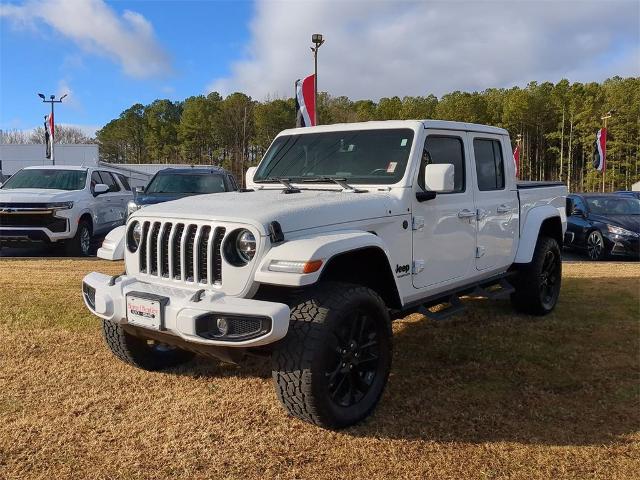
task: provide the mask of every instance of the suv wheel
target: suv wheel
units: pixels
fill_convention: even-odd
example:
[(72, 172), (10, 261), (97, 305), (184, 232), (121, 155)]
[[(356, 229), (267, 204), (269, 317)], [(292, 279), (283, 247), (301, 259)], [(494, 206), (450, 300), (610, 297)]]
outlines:
[(193, 358), (194, 354), (184, 350), (158, 342), (139, 338), (128, 333), (118, 324), (107, 320), (103, 320), (103, 335), (106, 343), (114, 355), (124, 362), (139, 368), (151, 371), (160, 370), (177, 366), (186, 362)]
[(541, 235), (537, 242), (532, 261), (520, 267), (513, 281), (515, 291), (511, 296), (512, 305), (519, 311), (535, 315), (545, 315), (549, 313), (555, 308), (559, 295), (561, 285), (562, 263), (559, 245), (555, 239)]
[(357, 423), (370, 415), (380, 398), (386, 384), (391, 364), (391, 324), (387, 309), (381, 298), (368, 288), (348, 284), (325, 283), (307, 292), (292, 306), (290, 326), (287, 336), (273, 353), (273, 378), (279, 399), (290, 414), (308, 422), (327, 428), (343, 428)]
[(91, 225), (85, 220), (80, 220), (75, 236), (71, 239), (67, 241), (66, 245), (67, 253), (74, 256), (87, 256), (90, 254), (92, 233), (91, 230)]
[(606, 257), (605, 246), (604, 240), (602, 235), (599, 230), (594, 230), (588, 235), (587, 240), (587, 253), (590, 259), (594, 261), (602, 260)]

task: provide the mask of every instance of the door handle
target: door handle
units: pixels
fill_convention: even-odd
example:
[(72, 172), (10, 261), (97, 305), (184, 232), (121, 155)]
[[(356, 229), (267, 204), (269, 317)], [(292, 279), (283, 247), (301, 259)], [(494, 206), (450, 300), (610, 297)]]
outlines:
[(500, 214), (509, 213), (511, 212), (511, 208), (507, 205), (505, 204), (503, 204), (497, 207), (497, 213)]
[(468, 209), (463, 209), (458, 212), (458, 218), (459, 218), (463, 219), (476, 217), (476, 212)]

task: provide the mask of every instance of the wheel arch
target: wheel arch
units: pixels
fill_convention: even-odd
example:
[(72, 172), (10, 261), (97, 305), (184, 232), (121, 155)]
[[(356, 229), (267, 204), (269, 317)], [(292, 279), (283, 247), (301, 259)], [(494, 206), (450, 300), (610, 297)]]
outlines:
[(528, 263), (532, 261), (535, 248), (538, 239), (542, 234), (556, 240), (559, 246), (563, 245), (564, 228), (561, 216), (556, 208), (550, 205), (545, 205), (531, 210), (526, 217), (525, 223), (521, 231), (520, 239), (514, 263)]

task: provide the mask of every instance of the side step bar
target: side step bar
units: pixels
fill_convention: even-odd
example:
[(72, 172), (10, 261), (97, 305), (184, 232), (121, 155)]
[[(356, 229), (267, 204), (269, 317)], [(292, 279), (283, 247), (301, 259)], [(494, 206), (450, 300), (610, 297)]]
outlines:
[[(498, 280), (479, 284), (470, 289), (468, 288), (437, 298), (418, 306), (417, 311), (429, 318), (436, 320), (443, 320), (464, 311), (466, 308), (459, 297), (464, 296), (477, 298), (500, 299), (508, 298), (508, 296), (516, 290), (504, 277)], [(431, 308), (444, 304), (448, 306), (437, 311), (432, 311)]]

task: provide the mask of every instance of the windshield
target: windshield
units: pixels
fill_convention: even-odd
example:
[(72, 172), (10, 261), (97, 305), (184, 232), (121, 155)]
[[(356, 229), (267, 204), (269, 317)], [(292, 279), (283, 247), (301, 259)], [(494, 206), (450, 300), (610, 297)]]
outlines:
[(84, 189), (87, 175), (86, 170), (36, 169), (25, 169), (19, 171), (10, 178), (6, 183), (2, 185), (1, 189), (43, 189), (66, 190), (68, 191)]
[(586, 198), (590, 212), (599, 215), (640, 215), (640, 200), (631, 198), (600, 197), (602, 198)]
[(346, 179), (346, 182), (356, 184), (392, 184), (398, 182), (404, 175), (414, 134), (411, 129), (378, 129), (369, 130), (329, 132), (289, 135), (278, 137), (267, 152), (254, 177), (254, 182), (272, 181), (276, 178), (284, 178), (294, 181), (327, 181), (327, 177)]
[(150, 183), (144, 192), (148, 194), (157, 193), (170, 193), (199, 194), (225, 192), (225, 187), (223, 175), (213, 174), (185, 174), (167, 173), (165, 174), (158, 174)]

